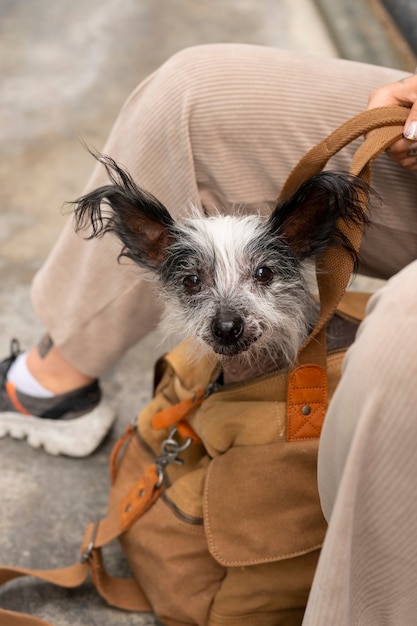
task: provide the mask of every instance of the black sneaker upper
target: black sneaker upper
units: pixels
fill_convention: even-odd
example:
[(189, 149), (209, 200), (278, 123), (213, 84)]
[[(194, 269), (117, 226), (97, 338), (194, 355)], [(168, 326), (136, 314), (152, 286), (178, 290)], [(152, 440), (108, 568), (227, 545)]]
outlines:
[[(98, 382), (95, 381), (88, 385), (69, 392), (53, 396), (49, 398), (38, 398), (23, 393), (16, 389), (15, 391), (18, 402), (30, 415), (50, 419), (70, 419), (81, 415), (90, 411), (99, 404), (101, 397), (101, 391)], [(20, 412), (13, 400), (9, 395), (6, 388), (7, 374), (11, 366), (19, 354), (21, 353), (19, 343), (16, 339), (12, 339), (11, 344), (11, 352), (10, 356), (0, 362), (0, 412)]]

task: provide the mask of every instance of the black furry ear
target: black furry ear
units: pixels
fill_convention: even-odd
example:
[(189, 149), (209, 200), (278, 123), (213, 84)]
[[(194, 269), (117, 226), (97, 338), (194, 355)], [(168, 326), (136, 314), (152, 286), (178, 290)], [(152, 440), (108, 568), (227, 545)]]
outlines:
[(174, 222), (167, 210), (156, 198), (138, 187), (128, 173), (117, 165), (115, 161), (107, 156), (94, 154), (95, 158), (105, 166), (112, 184), (98, 188), (82, 197), (75, 202), (75, 226), (77, 231), (87, 230), (91, 226), (92, 232), (86, 237), (89, 239), (101, 236), (108, 232), (113, 232), (120, 240), (123, 246), (120, 255), (128, 257), (142, 267), (156, 271), (163, 261), (166, 249), (172, 241), (172, 235), (170, 229)]
[(348, 174), (333, 172), (323, 172), (304, 182), (291, 197), (279, 203), (269, 218), (269, 224), (272, 230), (287, 242), (295, 256), (301, 259), (316, 255), (324, 251), (332, 245), (338, 245), (346, 248), (357, 264), (356, 253), (346, 236), (341, 232), (338, 226), (338, 220), (341, 219), (348, 223), (366, 225), (368, 220), (361, 207), (361, 200), (364, 194), (369, 194), (370, 190), (368, 185), (359, 178)]

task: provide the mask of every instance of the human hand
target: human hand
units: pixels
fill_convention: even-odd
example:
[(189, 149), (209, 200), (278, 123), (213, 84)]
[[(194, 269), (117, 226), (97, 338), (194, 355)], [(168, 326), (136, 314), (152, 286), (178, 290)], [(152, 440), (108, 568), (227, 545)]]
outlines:
[(400, 105), (410, 108), (410, 113), (406, 121), (404, 128), (404, 137), (393, 144), (387, 151), (391, 158), (405, 168), (413, 171), (417, 171), (417, 75), (411, 75), (399, 81), (388, 84), (371, 92), (368, 102), (367, 110), (384, 106), (395, 106)]

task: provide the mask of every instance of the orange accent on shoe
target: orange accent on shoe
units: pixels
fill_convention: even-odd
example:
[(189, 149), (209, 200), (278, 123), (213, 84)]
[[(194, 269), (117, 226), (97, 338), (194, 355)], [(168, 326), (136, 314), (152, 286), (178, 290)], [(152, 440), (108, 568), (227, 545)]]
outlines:
[(16, 388), (12, 382), (8, 381), (6, 383), (6, 391), (9, 398), (13, 404), (16, 409), (21, 413), (25, 415), (31, 415), (31, 413), (25, 409), (25, 408), (20, 402), (17, 397)]

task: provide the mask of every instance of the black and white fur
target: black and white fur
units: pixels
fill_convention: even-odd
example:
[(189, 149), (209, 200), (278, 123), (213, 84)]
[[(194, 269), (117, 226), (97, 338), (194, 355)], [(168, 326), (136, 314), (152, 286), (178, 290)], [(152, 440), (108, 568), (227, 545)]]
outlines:
[(332, 244), (343, 246), (356, 258), (354, 251), (338, 228), (338, 219), (357, 223), (366, 219), (360, 211), (358, 197), (366, 189), (362, 181), (349, 175), (332, 172), (321, 173), (303, 184), (288, 200), (279, 202), (267, 219), (254, 215), (227, 215), (203, 216), (197, 210), (180, 222), (173, 219), (165, 207), (154, 197), (137, 186), (129, 174), (108, 157), (95, 155), (106, 167), (111, 183), (79, 198), (75, 211), (77, 230), (93, 227), (91, 237), (100, 236), (107, 232), (114, 232), (122, 243), (122, 254), (158, 277), (166, 307), (163, 324), (167, 332), (196, 340), (195, 352), (208, 351), (223, 360), (240, 355), (255, 361), (283, 366), (293, 362), (301, 345), (314, 324), (316, 313), (310, 283), (312, 261)]

